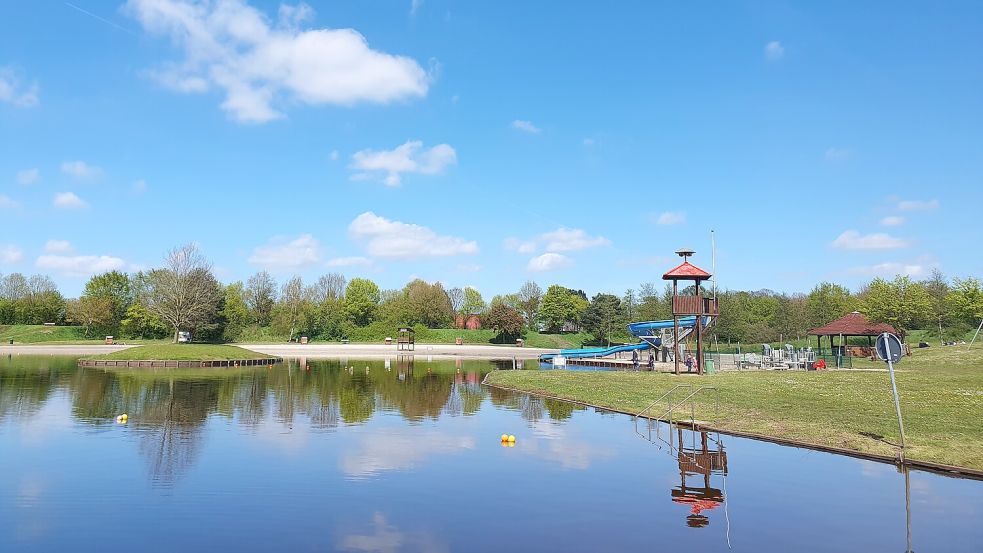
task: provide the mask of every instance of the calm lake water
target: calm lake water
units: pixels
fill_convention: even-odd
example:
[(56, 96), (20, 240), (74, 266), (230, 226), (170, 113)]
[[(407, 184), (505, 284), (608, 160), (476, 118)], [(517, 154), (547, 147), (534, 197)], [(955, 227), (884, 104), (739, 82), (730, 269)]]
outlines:
[[(735, 551), (740, 552), (907, 551), (905, 478), (893, 466), (721, 435), (656, 428), (651, 433), (628, 417), (481, 387), (480, 380), (495, 365), (486, 361), (302, 361), (260, 370), (192, 372), (77, 370), (74, 359), (18, 357), (0, 359), (0, 551), (292, 551), (394, 552), (399, 551)], [(915, 552), (983, 551), (983, 483), (914, 471), (910, 473), (910, 528)], [(500, 445), (503, 432), (518, 437), (512, 448)], [(128, 425), (115, 424), (116, 414), (129, 413)]]

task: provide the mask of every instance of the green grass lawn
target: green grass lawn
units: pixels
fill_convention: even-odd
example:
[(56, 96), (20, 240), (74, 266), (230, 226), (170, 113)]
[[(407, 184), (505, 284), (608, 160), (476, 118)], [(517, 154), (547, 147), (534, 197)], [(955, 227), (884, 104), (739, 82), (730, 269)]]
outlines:
[[(77, 326), (12, 325), (0, 325), (0, 345), (8, 345), (11, 338), (17, 344), (87, 345), (104, 343), (105, 336), (97, 336), (91, 330), (87, 338), (82, 328)], [(170, 340), (150, 340), (128, 339), (123, 341), (130, 343), (166, 343)], [(116, 341), (120, 341), (119, 336)]]
[(89, 358), (97, 360), (201, 360), (205, 361), (222, 360), (237, 360), (270, 358), (270, 356), (234, 346), (209, 344), (154, 344), (135, 347)]
[[(900, 441), (888, 374), (884, 371), (767, 371), (725, 372), (703, 377), (640, 372), (497, 371), (489, 375), (488, 383), (633, 412), (638, 411), (679, 383), (717, 387), (720, 409), (714, 413), (712, 393), (700, 396), (695, 417), (723, 430), (734, 430), (869, 453), (893, 456)], [(955, 347), (920, 349), (898, 365), (897, 379), (910, 458), (983, 470), (983, 347)], [(866, 361), (870, 368), (883, 368), (883, 364)], [(664, 408), (651, 409), (657, 417)]]

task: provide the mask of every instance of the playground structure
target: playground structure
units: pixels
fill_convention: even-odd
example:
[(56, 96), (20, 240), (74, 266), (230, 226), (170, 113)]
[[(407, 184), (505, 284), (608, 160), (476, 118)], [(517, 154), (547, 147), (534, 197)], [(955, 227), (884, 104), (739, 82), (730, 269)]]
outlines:
[[(694, 354), (687, 370), (695, 370), (699, 375), (704, 373), (703, 341), (706, 331), (712, 326), (718, 313), (717, 298), (703, 296), (701, 282), (711, 278), (711, 274), (689, 263), (688, 259), (695, 252), (684, 249), (675, 252), (684, 259), (683, 263), (664, 274), (663, 279), (673, 281), (672, 319), (630, 323), (627, 327), (628, 331), (642, 342), (635, 344), (617, 345), (605, 348), (564, 349), (558, 354), (543, 354), (539, 360), (558, 366), (565, 366), (568, 360), (605, 358), (628, 352), (632, 354), (635, 369), (640, 365), (639, 353), (646, 350), (655, 350), (664, 362), (673, 361), (675, 374), (680, 374), (680, 361), (686, 362), (689, 350)], [(695, 286), (681, 290), (678, 285), (679, 281), (693, 281)], [(649, 367), (654, 366), (655, 352), (649, 352)], [(695, 350), (686, 346), (695, 337)]]
[(415, 329), (408, 327), (398, 328), (397, 343), (397, 351), (411, 351), (415, 350)]

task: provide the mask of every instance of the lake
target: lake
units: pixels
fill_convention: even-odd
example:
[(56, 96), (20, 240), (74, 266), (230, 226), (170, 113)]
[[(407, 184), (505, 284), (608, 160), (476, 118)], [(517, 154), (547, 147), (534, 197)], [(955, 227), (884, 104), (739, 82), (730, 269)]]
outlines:
[[(909, 531), (915, 552), (983, 551), (983, 482), (910, 470), (908, 478), (891, 465), (735, 437), (636, 423), (631, 417), (484, 387), (480, 380), (497, 365), (488, 361), (426, 361), (425, 357), (378, 360), (293, 360), (270, 369), (136, 370), (78, 369), (73, 358), (16, 356), (0, 358), (0, 551), (292, 551), (386, 552), (407, 551), (733, 551), (737, 552), (906, 551)], [(514, 445), (501, 444), (502, 433), (517, 436)], [(121, 412), (129, 415), (126, 425), (114, 421)]]

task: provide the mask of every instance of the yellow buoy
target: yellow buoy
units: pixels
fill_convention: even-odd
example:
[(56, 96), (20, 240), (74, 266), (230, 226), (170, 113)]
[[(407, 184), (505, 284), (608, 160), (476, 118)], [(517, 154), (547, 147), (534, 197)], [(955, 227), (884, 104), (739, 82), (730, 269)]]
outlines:
[(516, 439), (514, 435), (509, 435), (507, 438), (508, 442), (513, 443), (517, 440)]
[(124, 421), (128, 419), (128, 415), (124, 413), (125, 414), (120, 415), (120, 416)]
[(508, 441), (509, 436), (506, 434), (502, 434), (501, 437), (501, 441), (504, 441), (502, 442)]
[(513, 441), (509, 442), (507, 444), (508, 447), (515, 447), (515, 442)]

